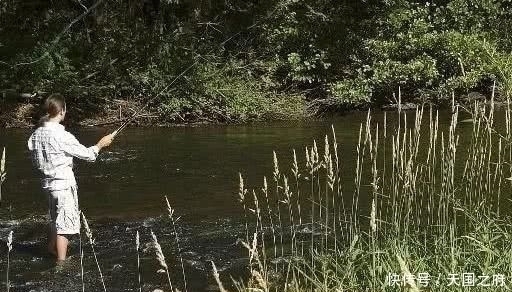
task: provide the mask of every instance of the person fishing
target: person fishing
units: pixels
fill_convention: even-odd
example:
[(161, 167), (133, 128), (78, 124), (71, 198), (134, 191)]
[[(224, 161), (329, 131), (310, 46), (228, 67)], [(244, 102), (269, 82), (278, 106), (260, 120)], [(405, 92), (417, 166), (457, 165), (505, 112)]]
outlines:
[(55, 256), (58, 263), (66, 259), (69, 236), (80, 233), (80, 214), (78, 202), (77, 185), (73, 170), (73, 157), (91, 162), (95, 161), (100, 151), (111, 144), (116, 133), (114, 132), (101, 138), (95, 145), (88, 147), (81, 144), (61, 123), (66, 117), (66, 105), (64, 97), (59, 94), (53, 94), (46, 99), (43, 105), (46, 115), (42, 117), (37, 128), (28, 139), (28, 145), (34, 166), (38, 171), (41, 177), (42, 190), (47, 194), (50, 220), (50, 228), (48, 242), (48, 251)]

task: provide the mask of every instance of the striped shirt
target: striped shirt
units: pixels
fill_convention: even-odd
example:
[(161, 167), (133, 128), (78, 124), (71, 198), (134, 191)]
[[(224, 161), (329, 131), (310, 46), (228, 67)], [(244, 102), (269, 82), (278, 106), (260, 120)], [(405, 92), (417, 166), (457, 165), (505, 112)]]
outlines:
[(95, 161), (99, 152), (98, 146), (86, 147), (83, 145), (70, 133), (65, 130), (64, 126), (56, 122), (50, 121), (43, 124), (44, 125), (35, 130), (28, 140), (28, 149), (30, 150), (32, 159), (34, 165), (40, 173), (41, 177), (42, 188), (51, 191), (62, 190), (76, 185), (76, 180), (73, 171), (73, 157), (89, 161)]

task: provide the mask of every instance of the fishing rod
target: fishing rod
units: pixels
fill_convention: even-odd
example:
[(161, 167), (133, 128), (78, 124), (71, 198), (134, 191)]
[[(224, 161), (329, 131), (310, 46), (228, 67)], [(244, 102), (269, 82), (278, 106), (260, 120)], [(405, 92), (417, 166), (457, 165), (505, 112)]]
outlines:
[[(177, 76), (162, 90), (156, 95), (148, 100), (143, 107), (133, 113), (133, 115), (122, 123), (120, 127), (119, 127), (112, 133), (114, 138), (122, 131), (127, 127), (127, 125), (137, 118), (138, 115), (149, 106), (151, 102), (155, 100), (159, 97), (180, 78), (197, 64), (198, 64), (199, 60), (196, 60)], [(239, 35), (245, 30), (249, 30), (265, 20), (271, 17), (276, 11), (278, 8), (277, 6), (272, 12), (262, 19), (243, 29), (239, 31), (220, 43), (220, 47), (224, 46), (228, 42), (234, 38)], [(209, 54), (215, 50), (213, 49), (206, 53)]]

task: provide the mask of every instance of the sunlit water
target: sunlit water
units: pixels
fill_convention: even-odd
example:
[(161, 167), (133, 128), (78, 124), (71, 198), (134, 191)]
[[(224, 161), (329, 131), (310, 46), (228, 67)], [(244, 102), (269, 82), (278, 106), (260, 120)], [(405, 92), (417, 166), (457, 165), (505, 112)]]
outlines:
[[(210, 261), (214, 261), (228, 283), (230, 275), (240, 277), (244, 275), (247, 254), (236, 241), (245, 237), (242, 209), (238, 201), (238, 173), (244, 174), (247, 188), (261, 188), (263, 175), (272, 176), (272, 150), (276, 151), (283, 171), (290, 170), (292, 149), (296, 149), (299, 156), (299, 164), (304, 165), (304, 148), (311, 145), (314, 139), (322, 145), (325, 135), (330, 133), (333, 124), (337, 135), (346, 186), (353, 185), (356, 149), (360, 124), (366, 120), (366, 113), (356, 112), (347, 115), (322, 121), (261, 123), (252, 125), (187, 127), (179, 128), (129, 128), (120, 135), (109, 149), (101, 153), (96, 163), (77, 162), (75, 168), (79, 189), (80, 206), (89, 219), (96, 241), (96, 251), (108, 291), (134, 291), (138, 289), (135, 241), (136, 230), (141, 234), (141, 253), (143, 290), (148, 291), (157, 288), (168, 289), (166, 275), (156, 272), (160, 269), (151, 249), (147, 249), (151, 229), (157, 235), (167, 258), (175, 286), (183, 289), (180, 263), (175, 244), (175, 234), (167, 214), (164, 197), (167, 196), (178, 218), (177, 227), (189, 291), (216, 291), (212, 277)], [(80, 291), (82, 287), (78, 236), (72, 241), (71, 258), (62, 267), (56, 268), (44, 251), (46, 242), (46, 199), (39, 189), (38, 179), (34, 174), (26, 144), (30, 130), (2, 129), (0, 133), (0, 146), (6, 145), (8, 179), (4, 185), (2, 203), (0, 210), (0, 237), (3, 243), (9, 230), (14, 230), (15, 245), (11, 257), (10, 279), (13, 291)], [(102, 291), (98, 271), (89, 244), (84, 241), (84, 279), (87, 291)], [(107, 129), (69, 129), (86, 145), (93, 144)], [(6, 248), (2, 243), (0, 260), (1, 280), (5, 285)], [(444, 112), (440, 118), (441, 128), (449, 124), (449, 112)], [(388, 113), (389, 132), (396, 121), (396, 113)], [(471, 124), (460, 124), (463, 133), (471, 130)], [(383, 113), (373, 114), (374, 121), (382, 122)]]

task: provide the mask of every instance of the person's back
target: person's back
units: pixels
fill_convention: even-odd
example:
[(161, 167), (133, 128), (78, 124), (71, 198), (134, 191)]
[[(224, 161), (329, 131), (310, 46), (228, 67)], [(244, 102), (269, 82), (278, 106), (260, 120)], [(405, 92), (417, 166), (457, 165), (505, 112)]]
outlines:
[(42, 188), (49, 190), (61, 190), (77, 184), (72, 169), (73, 165), (73, 156), (88, 161), (95, 161), (100, 149), (96, 146), (87, 148), (80, 144), (77, 139), (60, 124), (55, 122), (48, 121), (43, 123), (31, 136), (28, 141), (28, 147), (31, 152), (34, 166), (40, 173), (42, 181)]

